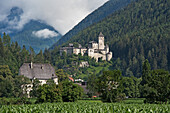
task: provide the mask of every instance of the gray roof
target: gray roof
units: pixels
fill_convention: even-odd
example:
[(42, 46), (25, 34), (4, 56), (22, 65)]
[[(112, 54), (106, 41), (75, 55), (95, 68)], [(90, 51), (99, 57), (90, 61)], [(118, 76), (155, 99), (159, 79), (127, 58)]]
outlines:
[(44, 79), (42, 80), (46, 79), (45, 80), (57, 77), (55, 73), (55, 69), (49, 64), (45, 64), (35, 63), (36, 64), (32, 63), (32, 69), (31, 67), (31, 63), (25, 63), (20, 67), (19, 71), (19, 75), (23, 75), (31, 79), (35, 78), (40, 79)]
[(92, 41), (88, 42), (91, 43), (96, 43), (98, 42)]

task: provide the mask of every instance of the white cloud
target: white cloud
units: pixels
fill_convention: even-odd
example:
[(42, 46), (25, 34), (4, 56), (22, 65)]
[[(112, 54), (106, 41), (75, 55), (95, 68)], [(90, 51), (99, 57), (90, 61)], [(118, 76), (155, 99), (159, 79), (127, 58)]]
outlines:
[(4, 17), (8, 14), (9, 14), (10, 9), (14, 6), (17, 6), (23, 9), (24, 11), (24, 13), (21, 18), (22, 21), (17, 25), (19, 25), (18, 27), (20, 28), (27, 22), (31, 19), (39, 19), (44, 21), (55, 28), (57, 30), (62, 34), (64, 34), (67, 32), (77, 24), (90, 13), (103, 4), (109, 0), (0, 0), (0, 20), (4, 19)]
[(32, 34), (40, 38), (46, 38), (44, 39), (49, 38), (53, 37), (58, 36), (58, 35), (59, 34), (54, 31), (52, 31), (48, 29), (42, 29), (44, 30), (34, 31), (33, 30)]

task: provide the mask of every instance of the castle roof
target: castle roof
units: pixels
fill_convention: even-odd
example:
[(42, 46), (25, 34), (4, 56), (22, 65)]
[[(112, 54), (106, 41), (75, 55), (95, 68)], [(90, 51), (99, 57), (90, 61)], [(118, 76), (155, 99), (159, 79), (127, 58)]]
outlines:
[(98, 42), (92, 41), (88, 42), (91, 43), (96, 43)]
[(52, 78), (56, 78), (57, 77), (55, 73), (55, 69), (49, 64), (45, 64), (37, 63), (33, 64), (29, 63), (25, 63), (20, 67), (19, 71), (19, 75), (23, 75), (29, 78), (29, 79), (38, 78), (36, 79), (47, 80)]
[(103, 32), (100, 32), (99, 37), (103, 37), (105, 36), (101, 33)]

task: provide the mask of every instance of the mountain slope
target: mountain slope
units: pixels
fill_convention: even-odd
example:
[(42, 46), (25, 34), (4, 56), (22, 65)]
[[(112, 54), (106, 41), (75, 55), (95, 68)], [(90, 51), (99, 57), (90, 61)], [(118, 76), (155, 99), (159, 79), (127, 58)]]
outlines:
[[(28, 50), (30, 46), (33, 48), (36, 53), (37, 53), (41, 50), (43, 50), (44, 51), (46, 47), (48, 49), (51, 45), (55, 43), (61, 36), (62, 35), (58, 32), (52, 27), (46, 24), (36, 20), (31, 20), (31, 21), (24, 25), (23, 29), (20, 31), (16, 33), (15, 33), (10, 34), (12, 35), (11, 37), (12, 41), (17, 41), (20, 46), (25, 45)], [(39, 36), (34, 35), (34, 32), (42, 31), (47, 32), (43, 30), (45, 30), (52, 31), (56, 33), (57, 35), (58, 36), (54, 36), (47, 38), (43, 38), (43, 36), (37, 37)], [(43, 35), (43, 32), (42, 33)]]
[(157, 69), (162, 68), (170, 71), (170, 34), (170, 12), (169, 8), (170, 4), (170, 1), (164, 0), (139, 0), (130, 4), (125, 8), (117, 12), (100, 22), (96, 24), (91, 26), (80, 32), (75, 36), (70, 39), (67, 43), (72, 42), (77, 42), (85, 46), (89, 41), (93, 40), (97, 40), (97, 35), (98, 37), (99, 32), (103, 32), (105, 38), (105, 42), (109, 45), (111, 50), (114, 54), (113, 67), (117, 69), (121, 69), (124, 75), (128, 76), (133, 75), (139, 77), (141, 76), (142, 64), (145, 58), (147, 58), (151, 64), (152, 69)]
[(11, 40), (13, 41), (17, 41), (18, 42), (20, 46), (25, 45), (28, 50), (31, 45), (37, 54), (40, 50), (44, 50), (46, 48), (48, 48), (54, 44), (61, 36), (62, 35), (51, 26), (42, 21), (38, 20), (32, 20), (28, 21), (24, 26), (23, 23), (21, 19), (21, 15), (22, 16), (24, 12), (21, 8), (17, 7), (13, 7), (10, 11), (10, 14), (2, 21), (0, 21), (0, 32), (2, 35), (4, 31), (5, 32), (11, 36)]
[(109, 15), (118, 10), (126, 6), (132, 1), (135, 1), (133, 0), (110, 0), (107, 2), (102, 6), (97, 9), (89, 15), (78, 24), (71, 30), (62, 37), (58, 42), (54, 44), (51, 48), (52, 49), (56, 46), (61, 45), (67, 41), (79, 32), (84, 29), (91, 25), (100, 21)]

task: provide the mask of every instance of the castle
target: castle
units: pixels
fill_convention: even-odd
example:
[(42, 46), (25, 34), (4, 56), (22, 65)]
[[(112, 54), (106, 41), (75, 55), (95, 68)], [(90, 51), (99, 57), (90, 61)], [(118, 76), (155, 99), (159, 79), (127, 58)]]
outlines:
[(74, 47), (73, 48), (73, 44), (69, 44), (69, 47), (61, 47), (60, 49), (60, 53), (61, 57), (64, 51), (65, 53), (70, 55), (73, 54), (77, 54), (75, 55), (81, 54), (82, 56), (86, 53), (89, 57), (96, 59), (97, 63), (98, 61), (98, 59), (101, 58), (103, 60), (110, 61), (112, 57), (112, 52), (109, 52), (109, 47), (107, 44), (105, 47), (104, 42), (104, 35), (100, 32), (98, 39), (98, 43), (93, 41), (90, 41), (87, 48), (83, 47), (81, 47), (80, 43), (78, 48)]

